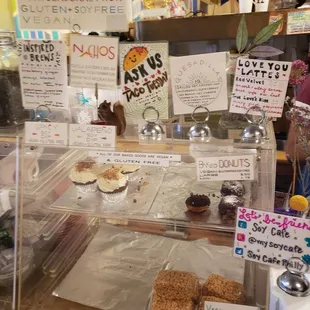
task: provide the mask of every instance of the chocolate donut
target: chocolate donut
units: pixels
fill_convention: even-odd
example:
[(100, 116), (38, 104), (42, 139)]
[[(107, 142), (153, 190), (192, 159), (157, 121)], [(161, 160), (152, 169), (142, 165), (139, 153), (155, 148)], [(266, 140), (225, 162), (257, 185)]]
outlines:
[(191, 193), (190, 195), (191, 196), (186, 199), (185, 203), (187, 207), (190, 211), (198, 213), (206, 211), (209, 208), (210, 204), (210, 200), (208, 196), (204, 195), (200, 195)]
[(232, 195), (236, 196), (241, 197), (245, 194), (245, 189), (242, 183), (238, 181), (224, 181), (222, 185), (221, 192), (222, 196), (227, 196)]

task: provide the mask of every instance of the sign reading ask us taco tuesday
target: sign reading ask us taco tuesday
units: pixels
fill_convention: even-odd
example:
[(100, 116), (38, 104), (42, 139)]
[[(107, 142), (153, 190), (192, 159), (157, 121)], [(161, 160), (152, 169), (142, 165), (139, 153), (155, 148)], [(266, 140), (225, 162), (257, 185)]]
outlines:
[(18, 0), (18, 9), (21, 29), (54, 29), (77, 30), (89, 30), (112, 31), (128, 31), (128, 22), (126, 13), (127, 9), (126, 0), (98, 0), (94, 1), (78, 0)]

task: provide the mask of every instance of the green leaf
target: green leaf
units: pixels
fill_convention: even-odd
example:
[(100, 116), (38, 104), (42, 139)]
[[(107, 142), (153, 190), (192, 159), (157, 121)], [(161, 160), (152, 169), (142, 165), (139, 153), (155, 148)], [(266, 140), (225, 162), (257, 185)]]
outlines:
[(264, 58), (277, 56), (283, 54), (284, 52), (271, 46), (258, 46), (249, 51), (249, 53), (250, 55), (255, 57)]
[(248, 40), (248, 33), (247, 26), (245, 18), (245, 15), (243, 14), (240, 21), (237, 32), (236, 41), (236, 46), (239, 53), (241, 53), (246, 47)]
[(259, 45), (265, 42), (271, 38), (274, 33), (275, 33), (279, 26), (283, 21), (283, 19), (281, 19), (263, 28), (256, 36), (253, 42), (253, 45)]

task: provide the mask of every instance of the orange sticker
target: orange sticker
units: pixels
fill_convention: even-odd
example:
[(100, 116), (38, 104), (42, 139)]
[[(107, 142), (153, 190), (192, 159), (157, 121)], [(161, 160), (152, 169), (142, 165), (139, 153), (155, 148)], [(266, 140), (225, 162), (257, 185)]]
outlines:
[[(272, 12), (271, 14), (270, 12), (269, 20), (269, 24), (273, 23), (283, 18), (283, 14), (281, 13)], [(283, 21), (279, 26), (277, 30), (275, 31), (274, 35), (277, 35), (282, 31), (283, 27)]]

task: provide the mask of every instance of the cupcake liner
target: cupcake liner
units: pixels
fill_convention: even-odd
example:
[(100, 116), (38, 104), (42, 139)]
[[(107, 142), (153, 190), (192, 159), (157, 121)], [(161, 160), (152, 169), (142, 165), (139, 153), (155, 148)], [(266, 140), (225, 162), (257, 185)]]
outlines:
[(73, 182), (74, 183), (76, 187), (78, 192), (84, 194), (90, 193), (94, 193), (97, 192), (98, 188), (96, 183), (96, 179), (93, 183), (85, 184), (77, 184)]
[(127, 194), (128, 190), (128, 186), (127, 185), (126, 189), (121, 192), (113, 193), (104, 193), (100, 191), (100, 193), (103, 199), (108, 202), (112, 203), (116, 203), (121, 201), (124, 200)]

